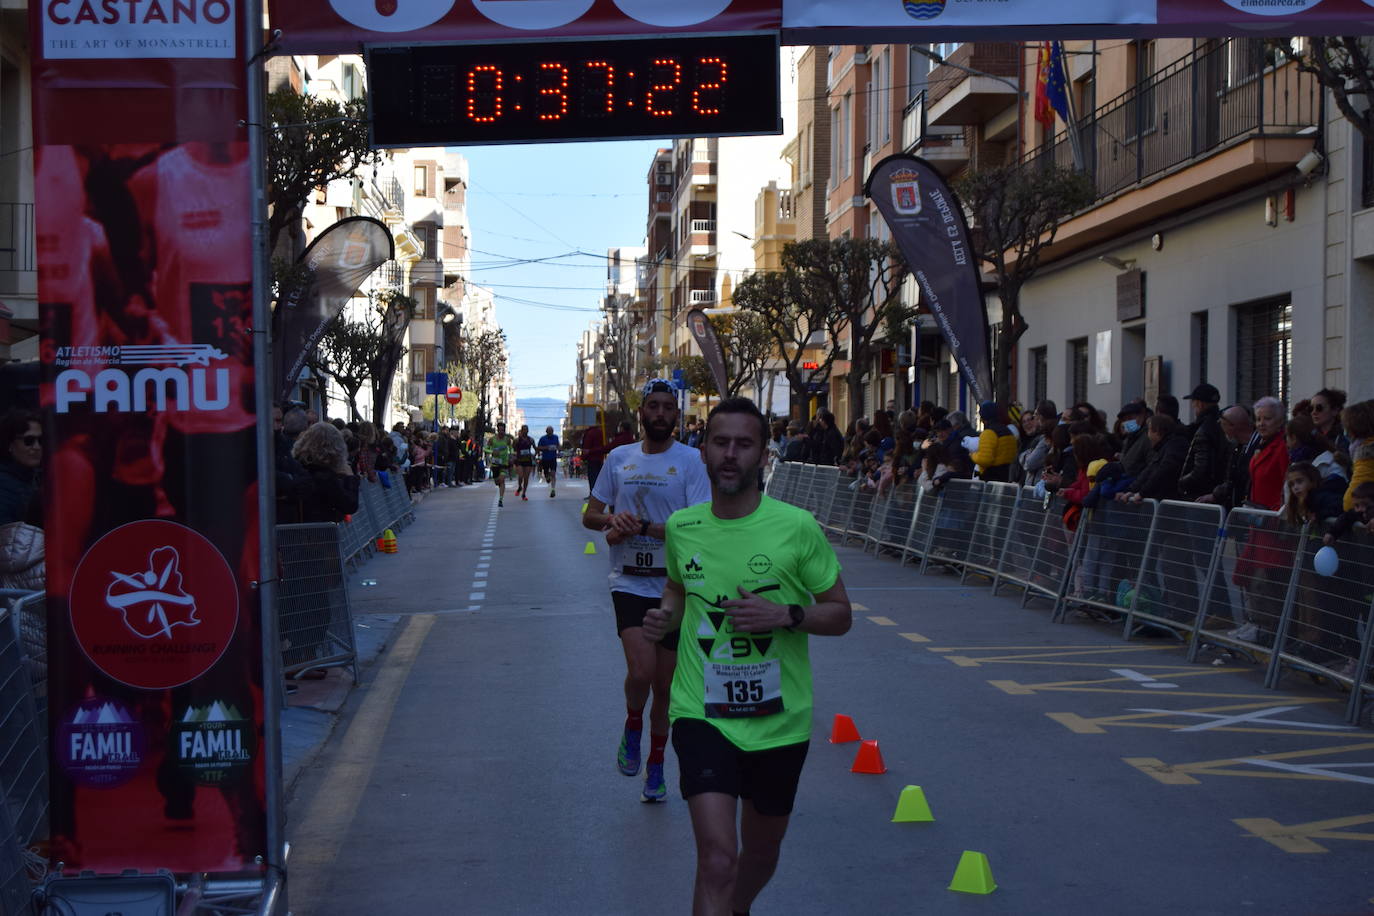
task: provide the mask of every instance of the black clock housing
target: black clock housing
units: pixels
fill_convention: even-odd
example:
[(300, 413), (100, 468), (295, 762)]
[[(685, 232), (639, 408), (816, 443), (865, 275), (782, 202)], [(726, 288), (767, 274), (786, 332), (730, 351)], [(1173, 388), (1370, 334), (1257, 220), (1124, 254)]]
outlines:
[(532, 42), (371, 46), (367, 48), (372, 144), (378, 148), (649, 138), (778, 134), (782, 129), (779, 104), (779, 42), (776, 33)]

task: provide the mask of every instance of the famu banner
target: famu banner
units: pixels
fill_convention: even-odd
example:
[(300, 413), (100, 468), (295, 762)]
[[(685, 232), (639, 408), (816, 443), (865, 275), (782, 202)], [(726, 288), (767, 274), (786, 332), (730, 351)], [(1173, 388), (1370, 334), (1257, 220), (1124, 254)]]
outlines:
[(687, 314), (687, 325), (710, 369), (720, 397), (725, 398), (728, 387), (728, 379), (725, 367), (723, 351), (708, 317), (702, 309), (692, 309)]
[(89, 3), (31, 4), (38, 281), (41, 327), (48, 615), (51, 857), (72, 871), (256, 872), (255, 857), (267, 855), (259, 605), (252, 584), (259, 578), (252, 322), (252, 247), (242, 7), (232, 0), (164, 4), (165, 16), (148, 14), (157, 4)]
[(886, 221), (920, 288), (920, 306), (933, 315), (975, 401), (992, 397), (987, 318), (977, 268), (961, 206), (938, 172), (917, 156), (894, 155), (877, 162), (865, 183), (865, 194), (872, 199)]

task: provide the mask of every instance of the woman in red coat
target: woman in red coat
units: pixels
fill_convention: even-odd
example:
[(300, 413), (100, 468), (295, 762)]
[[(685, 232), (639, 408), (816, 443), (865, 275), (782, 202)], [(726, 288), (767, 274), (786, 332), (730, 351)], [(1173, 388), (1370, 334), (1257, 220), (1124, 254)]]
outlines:
[[(1261, 637), (1272, 633), (1282, 609), (1283, 597), (1298, 541), (1291, 531), (1281, 530), (1282, 521), (1265, 519), (1256, 523), (1237, 561), (1233, 581), (1245, 591), (1247, 600), (1246, 622), (1230, 634), (1244, 642), (1265, 642)], [(1284, 431), (1286, 418), (1284, 406), (1277, 399), (1265, 397), (1255, 403), (1255, 426), (1261, 442), (1250, 462), (1250, 491), (1247, 505), (1274, 511), (1282, 509), (1289, 458)]]

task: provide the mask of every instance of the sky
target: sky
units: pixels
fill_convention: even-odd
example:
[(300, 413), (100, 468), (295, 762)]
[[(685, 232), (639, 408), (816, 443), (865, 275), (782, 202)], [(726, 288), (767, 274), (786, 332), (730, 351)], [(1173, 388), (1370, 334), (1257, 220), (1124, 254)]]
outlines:
[(582, 331), (598, 318), (606, 277), (606, 248), (643, 244), (648, 207), (646, 178), (656, 149), (671, 146), (671, 141), (636, 141), (471, 147), (454, 148), (469, 160), (468, 218), (471, 235), (471, 282), (491, 288), (496, 297), (497, 319), (507, 334), (511, 371), (519, 398), (550, 397), (564, 400), (575, 373), (576, 345)]

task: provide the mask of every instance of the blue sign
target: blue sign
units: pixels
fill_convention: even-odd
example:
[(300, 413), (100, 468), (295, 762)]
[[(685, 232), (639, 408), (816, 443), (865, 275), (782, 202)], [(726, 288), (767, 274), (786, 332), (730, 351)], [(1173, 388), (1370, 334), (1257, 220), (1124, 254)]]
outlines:
[(681, 368), (672, 370), (672, 380), (676, 389), (680, 391), (688, 389), (685, 379), (683, 370)]
[(449, 383), (447, 373), (441, 372), (431, 372), (426, 374), (426, 395), (446, 395)]

